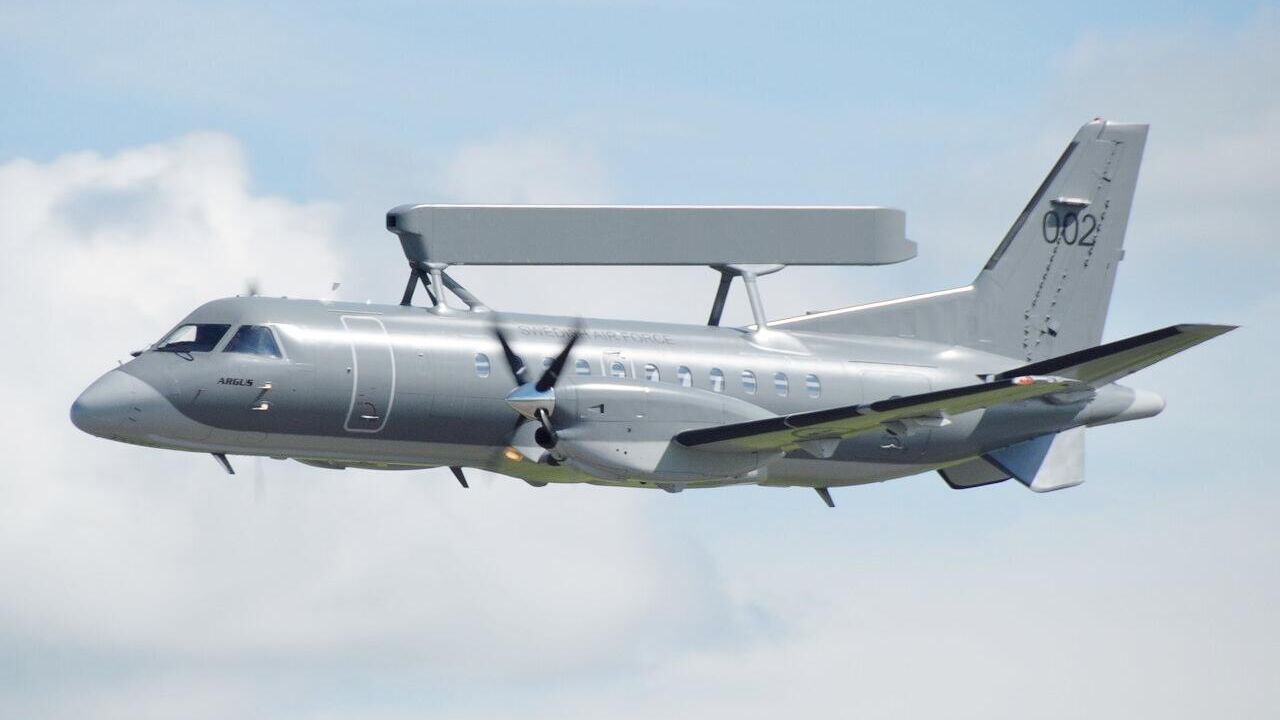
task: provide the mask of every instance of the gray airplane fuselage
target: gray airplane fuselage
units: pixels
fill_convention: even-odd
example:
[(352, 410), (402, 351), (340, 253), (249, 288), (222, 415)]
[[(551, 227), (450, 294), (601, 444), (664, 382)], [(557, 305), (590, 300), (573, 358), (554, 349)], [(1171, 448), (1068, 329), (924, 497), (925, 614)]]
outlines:
[[(91, 434), (134, 444), (198, 452), (287, 457), (323, 467), (417, 468), (455, 465), (485, 469), (535, 482), (581, 482), (672, 488), (673, 478), (626, 474), (626, 442), (617, 442), (618, 465), (609, 473), (587, 473), (580, 466), (545, 464), (511, 448), (518, 417), (506, 399), (516, 385), (491, 328), (498, 322), (534, 377), (575, 331), (573, 318), (257, 297), (212, 300), (178, 325), (227, 325), (211, 349), (175, 352), (154, 346), (96, 381), (73, 405), (72, 421)], [(856, 404), (969, 385), (979, 377), (1019, 366), (1020, 360), (964, 347), (902, 338), (825, 334), (608, 320), (586, 320), (557, 390), (556, 424), (567, 431), (609, 421), (611, 437), (670, 440), (670, 427), (686, 429)], [(757, 467), (677, 478), (679, 488), (742, 483), (828, 487), (882, 481), (952, 464), (999, 447), (1068, 428), (1151, 416), (1161, 408), (1150, 396), (1110, 383), (1086, 397), (1029, 400), (961, 414), (936, 423), (861, 434), (842, 440), (828, 458), (800, 450), (760, 460)], [(229, 349), (241, 327), (270, 328), (276, 352), (248, 352)], [(621, 392), (629, 398), (620, 417), (586, 399)], [(661, 420), (667, 423), (656, 437), (646, 427)], [(663, 408), (694, 408), (674, 417)]]

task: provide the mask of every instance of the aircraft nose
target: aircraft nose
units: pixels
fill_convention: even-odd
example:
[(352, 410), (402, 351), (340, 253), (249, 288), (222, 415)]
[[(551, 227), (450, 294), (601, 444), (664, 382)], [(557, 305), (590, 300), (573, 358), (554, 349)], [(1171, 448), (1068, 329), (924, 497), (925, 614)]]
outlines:
[(140, 388), (147, 387), (139, 379), (119, 370), (112, 370), (97, 380), (81, 393), (71, 406), (70, 417), (73, 424), (82, 431), (99, 437), (109, 437), (115, 433), (137, 403)]

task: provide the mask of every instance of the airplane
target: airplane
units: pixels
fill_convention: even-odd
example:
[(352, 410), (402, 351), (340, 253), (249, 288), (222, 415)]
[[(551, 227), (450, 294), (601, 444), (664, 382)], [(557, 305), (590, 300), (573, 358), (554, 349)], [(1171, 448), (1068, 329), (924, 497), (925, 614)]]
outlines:
[[(230, 474), (228, 455), (287, 457), (317, 468), (414, 469), (449, 467), (464, 488), (468, 467), (519, 478), (538, 488), (554, 482), (680, 491), (742, 484), (811, 488), (832, 508), (831, 490), (937, 471), (951, 488), (969, 489), (1014, 479), (1039, 493), (1081, 484), (1086, 429), (1155, 416), (1165, 408), (1161, 396), (1116, 382), (1145, 367), (1235, 328), (1227, 325), (1180, 324), (1105, 344), (1101, 340), (1148, 127), (1097, 119), (1081, 128), (971, 284), (951, 289), (775, 320), (765, 318), (754, 278), (787, 263), (823, 262), (825, 232), (851, 217), (869, 228), (892, 227), (902, 212), (879, 208), (797, 208), (402, 206), (387, 215), (410, 260), (410, 280), (399, 306), (252, 296), (213, 300), (198, 308), (158, 341), (92, 383), (71, 405), (71, 422), (93, 436), (148, 447), (212, 454)], [(561, 263), (590, 264), (618, 254), (626, 263), (709, 262), (722, 276), (708, 325), (694, 325), (492, 312), (448, 274), (448, 252), (500, 263), (529, 249), (532, 237)], [(724, 328), (718, 323), (730, 282), (745, 282), (756, 323)], [(865, 253), (883, 255), (866, 263), (898, 262), (915, 251), (902, 237)], [(606, 236), (641, 227), (652, 242), (561, 242), (556, 238)], [(435, 245), (414, 245), (413, 223), (431, 227)], [(431, 307), (411, 304), (418, 282), (427, 289)], [(483, 226), (494, 231), (493, 242), (464, 235)], [(861, 253), (856, 244), (831, 243), (841, 253)], [(465, 311), (447, 303), (446, 290), (467, 304)], [(780, 244), (778, 227), (801, 239)], [(449, 232), (462, 233), (448, 251)]]

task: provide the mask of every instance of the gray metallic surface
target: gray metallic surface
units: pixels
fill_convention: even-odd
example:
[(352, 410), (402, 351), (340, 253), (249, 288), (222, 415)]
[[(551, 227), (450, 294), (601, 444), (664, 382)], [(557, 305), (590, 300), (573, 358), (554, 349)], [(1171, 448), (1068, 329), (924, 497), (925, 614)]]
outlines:
[(793, 265), (880, 265), (904, 261), (916, 255), (916, 244), (905, 237), (905, 212), (896, 209), (873, 207), (553, 206), (403, 205), (388, 211), (387, 228), (398, 235), (408, 261), (452, 264), (533, 265), (710, 265), (726, 263), (777, 263)]

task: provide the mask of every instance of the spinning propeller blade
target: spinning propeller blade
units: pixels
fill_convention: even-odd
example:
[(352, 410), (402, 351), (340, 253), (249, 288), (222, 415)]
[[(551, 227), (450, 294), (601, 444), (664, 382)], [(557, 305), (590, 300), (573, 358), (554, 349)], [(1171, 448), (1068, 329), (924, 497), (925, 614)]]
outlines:
[(512, 349), (495, 317), (491, 327), (492, 332), (501, 345), (508, 365), (517, 384), (522, 386), (528, 382), (526, 377), (527, 371), (524, 362)]
[(573, 332), (568, 342), (539, 379), (535, 386), (536, 391), (543, 392), (552, 388), (556, 384), (574, 346), (582, 334), (582, 324), (580, 319), (576, 324)]
[(530, 383), (526, 364), (513, 350), (495, 316), (490, 330), (500, 344), (517, 386), (508, 396), (508, 401), (519, 414), (513, 429), (518, 428), (526, 418), (537, 420), (541, 424), (535, 437), (539, 445), (547, 449), (553, 448), (558, 439), (550, 420), (555, 401), (554, 390), (575, 345), (582, 335), (582, 321), (577, 321), (568, 341), (535, 383)]

